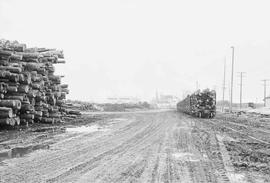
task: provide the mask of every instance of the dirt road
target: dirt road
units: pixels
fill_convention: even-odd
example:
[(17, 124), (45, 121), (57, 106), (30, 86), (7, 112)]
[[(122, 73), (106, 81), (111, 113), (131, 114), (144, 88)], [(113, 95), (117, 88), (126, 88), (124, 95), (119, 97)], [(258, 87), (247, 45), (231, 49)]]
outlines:
[[(255, 178), (248, 178), (245, 173), (237, 172), (232, 165), (230, 156), (223, 141), (224, 137), (216, 132), (211, 125), (205, 122), (205, 120), (200, 120), (172, 111), (153, 111), (142, 113), (127, 113), (109, 114), (93, 123), (85, 123), (84, 126), (68, 126), (61, 130), (57, 131), (51, 135), (44, 133), (42, 137), (36, 136), (30, 140), (26, 138), (25, 141), (34, 142), (38, 138), (42, 138), (41, 148), (31, 149), (30, 153), (25, 152), (25, 156), (14, 158), (14, 156), (2, 160), (2, 166), (0, 163), (0, 182), (117, 182), (181, 182), (185, 183), (192, 182), (256, 182)], [(2, 141), (2, 145), (12, 144), (12, 141)]]

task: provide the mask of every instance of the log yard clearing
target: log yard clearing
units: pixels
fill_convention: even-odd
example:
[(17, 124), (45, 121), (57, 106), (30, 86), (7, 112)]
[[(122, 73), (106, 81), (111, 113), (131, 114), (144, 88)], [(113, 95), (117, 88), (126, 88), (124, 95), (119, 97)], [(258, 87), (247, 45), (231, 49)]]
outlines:
[(256, 122), (256, 128), (253, 128), (254, 124), (252, 119), (240, 118), (235, 115), (226, 115), (217, 113), (216, 119), (209, 119), (197, 118), (171, 110), (154, 110), (150, 112), (116, 113), (89, 115), (85, 114), (78, 118), (62, 124), (49, 125), (45, 124), (14, 131), (2, 131), (0, 135), (1, 145), (0, 162), (0, 172), (1, 182), (186, 182), (269, 182), (270, 134), (270, 119), (264, 119)]

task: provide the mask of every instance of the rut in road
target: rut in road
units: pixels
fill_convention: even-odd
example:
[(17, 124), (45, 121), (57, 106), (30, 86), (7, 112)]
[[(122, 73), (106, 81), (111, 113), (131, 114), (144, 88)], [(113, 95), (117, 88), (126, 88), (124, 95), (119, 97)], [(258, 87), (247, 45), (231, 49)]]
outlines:
[(191, 182), (229, 182), (226, 170), (224, 166), (218, 143), (214, 134), (210, 132), (191, 118), (173, 111), (167, 111), (165, 112), (119, 114), (119, 117), (127, 119), (116, 124), (110, 131), (74, 136), (70, 139), (60, 138), (59, 142), (53, 146), (55, 150), (42, 153), (34, 152), (31, 156), (12, 161), (13, 165), (6, 167), (0, 174), (4, 181), (15, 182), (22, 180), (26, 182), (115, 182), (182, 182), (186, 183)]

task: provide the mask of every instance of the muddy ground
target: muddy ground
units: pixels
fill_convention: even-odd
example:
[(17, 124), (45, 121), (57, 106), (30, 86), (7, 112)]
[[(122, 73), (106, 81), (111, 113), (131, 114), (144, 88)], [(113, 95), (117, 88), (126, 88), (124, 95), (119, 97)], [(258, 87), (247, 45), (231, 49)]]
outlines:
[(84, 114), (81, 118), (69, 121), (63, 124), (52, 125), (36, 124), (27, 128), (5, 131), (0, 131), (0, 182), (123, 182), (181, 182), (185, 183), (192, 182), (270, 182), (270, 119), (256, 116), (242, 116), (218, 114), (215, 119), (199, 119), (173, 111), (146, 111), (148, 112), (112, 113), (104, 113)]

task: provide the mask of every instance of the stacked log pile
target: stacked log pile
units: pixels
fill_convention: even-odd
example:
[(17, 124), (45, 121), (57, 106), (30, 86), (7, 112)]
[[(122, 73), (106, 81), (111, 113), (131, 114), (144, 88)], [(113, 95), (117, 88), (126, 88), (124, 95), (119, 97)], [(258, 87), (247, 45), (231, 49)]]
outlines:
[(13, 125), (25, 124), (37, 122), (50, 123), (61, 121), (61, 116), (65, 114), (65, 109), (62, 107), (65, 102), (66, 96), (69, 92), (67, 84), (61, 84), (61, 76), (56, 75), (54, 74), (55, 70), (54, 64), (65, 63), (63, 52), (55, 49), (37, 48), (27, 48), (25, 44), (21, 44), (16, 41), (11, 42), (6, 40), (0, 40), (0, 124)]
[(186, 113), (197, 116), (198, 117), (213, 117), (215, 116), (216, 108), (216, 93), (214, 90), (210, 91), (211, 90), (207, 89), (202, 91), (199, 90), (192, 94), (187, 96), (184, 100), (180, 101), (177, 105), (177, 109), (178, 111)]

